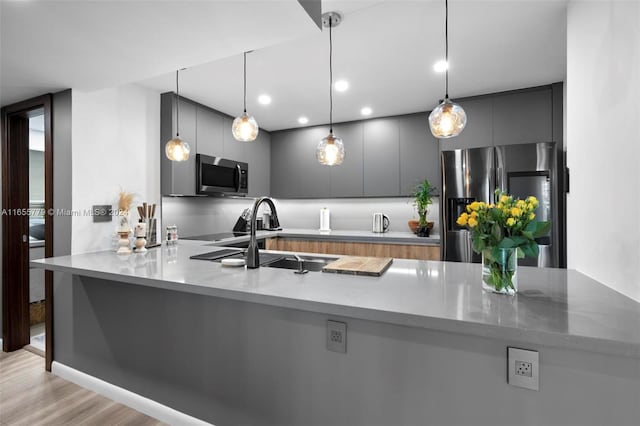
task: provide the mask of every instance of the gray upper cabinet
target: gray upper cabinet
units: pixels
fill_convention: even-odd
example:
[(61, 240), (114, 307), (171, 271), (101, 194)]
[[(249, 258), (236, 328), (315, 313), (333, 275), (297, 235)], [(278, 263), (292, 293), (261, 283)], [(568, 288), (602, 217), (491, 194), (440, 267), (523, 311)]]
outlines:
[(399, 149), (399, 133), (398, 118), (392, 117), (368, 120), (364, 122), (363, 133), (363, 160), (364, 196), (400, 196)]
[(330, 168), (319, 164), (315, 156), (315, 150), (318, 143), (328, 132), (327, 126), (317, 127), (283, 131), (276, 134), (271, 146), (271, 175), (272, 195), (276, 197), (291, 198), (321, 198), (330, 196)]
[(175, 135), (176, 110), (175, 93), (163, 93), (161, 97), (161, 189), (162, 195), (179, 195), (194, 196), (196, 188), (196, 154), (202, 154), (245, 162), (249, 163), (249, 196), (257, 196), (270, 195), (271, 179), (270, 149), (271, 137), (268, 132), (261, 130), (255, 142), (238, 142), (233, 137), (231, 129), (233, 118), (198, 103), (182, 98), (180, 102), (180, 119), (179, 128), (181, 137), (191, 145), (191, 156), (186, 162), (173, 162), (167, 159), (164, 153), (165, 143)]
[(232, 160), (245, 162), (249, 163), (249, 146), (257, 142), (250, 142), (242, 142), (235, 139), (232, 132), (232, 128), (233, 118), (228, 117), (224, 117), (223, 124), (223, 157)]
[(345, 143), (345, 160), (342, 165), (330, 167), (319, 165), (315, 158), (315, 148), (319, 140), (328, 133), (328, 125), (279, 131), (272, 134), (271, 153), (271, 184), (273, 196), (285, 198), (374, 197), (410, 196), (416, 185), (426, 178), (441, 190), (440, 151), (447, 150), (487, 147), (496, 145), (551, 141), (553, 132), (552, 86), (542, 87), (457, 100), (465, 109), (468, 119), (466, 128), (459, 136), (449, 139), (437, 140), (432, 136), (428, 124), (428, 112), (399, 116), (373, 119), (334, 125), (334, 132)]
[(198, 153), (218, 157), (223, 156), (223, 117), (211, 110), (203, 107), (197, 107), (197, 124), (196, 129), (197, 131)]
[(185, 162), (174, 162), (167, 159), (164, 151), (164, 147), (167, 141), (175, 136), (176, 113), (175, 108), (175, 97), (172, 93), (162, 94), (161, 101), (161, 175), (161, 190), (164, 195), (195, 195), (195, 177), (196, 173), (195, 156), (197, 149), (197, 132), (196, 127), (197, 117), (196, 106), (180, 98), (179, 119), (179, 131), (181, 139), (189, 143), (191, 150), (191, 157)]
[(430, 131), (428, 121), (428, 114), (420, 113), (398, 117), (400, 136), (400, 189), (401, 195), (411, 195), (419, 183), (427, 178), (433, 186), (440, 187), (440, 173), (438, 140), (433, 137)]
[(493, 115), (494, 145), (500, 145), (552, 141), (552, 91), (550, 86), (543, 88), (496, 95), (492, 97), (493, 101)]
[(266, 196), (270, 195), (270, 186), (271, 166), (270, 162), (271, 154), (271, 137), (268, 132), (260, 131), (256, 140), (254, 143), (243, 142), (246, 146), (248, 152), (249, 174), (249, 182), (248, 195), (255, 197)]
[(355, 122), (349, 123), (334, 125), (334, 135), (342, 139), (345, 147), (345, 159), (341, 165), (329, 167), (330, 175), (330, 197), (362, 197), (364, 193), (363, 178), (363, 122)]
[(459, 149), (463, 149), (485, 147), (493, 146), (493, 126), (492, 122), (493, 116), (493, 102), (491, 97), (485, 97), (460, 101), (459, 103), (465, 111), (467, 116), (467, 125), (460, 135), (456, 137), (440, 140), (440, 148), (445, 151)]

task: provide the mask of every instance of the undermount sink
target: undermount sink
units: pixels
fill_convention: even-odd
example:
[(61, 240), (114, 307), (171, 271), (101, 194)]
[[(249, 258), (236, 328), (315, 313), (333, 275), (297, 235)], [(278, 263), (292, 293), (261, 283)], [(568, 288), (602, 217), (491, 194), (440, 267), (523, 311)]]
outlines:
[[(335, 258), (312, 256), (300, 256), (303, 261), (301, 266), (304, 270), (317, 272), (322, 270), (325, 265), (337, 259)], [(299, 261), (293, 256), (288, 255), (285, 257), (261, 266), (295, 270), (299, 270)]]

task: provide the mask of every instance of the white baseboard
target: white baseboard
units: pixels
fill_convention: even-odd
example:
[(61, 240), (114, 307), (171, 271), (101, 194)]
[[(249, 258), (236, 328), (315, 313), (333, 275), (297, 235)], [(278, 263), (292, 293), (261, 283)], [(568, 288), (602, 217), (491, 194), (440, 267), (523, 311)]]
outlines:
[(52, 374), (53, 374), (99, 394), (116, 402), (120, 403), (161, 421), (171, 425), (193, 425), (212, 426), (211, 424), (188, 415), (152, 400), (77, 370), (55, 361), (52, 364)]

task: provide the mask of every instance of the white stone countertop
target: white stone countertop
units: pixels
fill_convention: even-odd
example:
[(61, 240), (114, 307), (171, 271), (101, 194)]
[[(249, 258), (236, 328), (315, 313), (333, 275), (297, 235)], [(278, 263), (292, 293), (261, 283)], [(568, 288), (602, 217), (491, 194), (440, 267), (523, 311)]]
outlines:
[(216, 262), (192, 260), (190, 256), (220, 249), (208, 243), (180, 240), (177, 245), (153, 248), (142, 254), (119, 255), (111, 251), (57, 257), (32, 261), (30, 266), (133, 284), (326, 314), (505, 340), (509, 341), (596, 352), (640, 359), (640, 303), (633, 300), (574, 270), (543, 268), (519, 267), (518, 277), (520, 293), (513, 297), (483, 292), (481, 288), (481, 266), (477, 264), (396, 259), (382, 277), (372, 277), (313, 272), (298, 276), (290, 270), (265, 267), (254, 269), (226, 267)]

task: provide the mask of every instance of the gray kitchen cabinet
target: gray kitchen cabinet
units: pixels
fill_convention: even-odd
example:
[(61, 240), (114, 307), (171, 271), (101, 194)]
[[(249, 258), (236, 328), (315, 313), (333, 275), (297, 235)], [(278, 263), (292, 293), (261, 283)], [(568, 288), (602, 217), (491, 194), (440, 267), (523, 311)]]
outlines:
[(334, 135), (342, 139), (345, 147), (345, 158), (342, 164), (338, 166), (333, 166), (329, 168), (330, 174), (330, 197), (362, 197), (364, 193), (363, 166), (363, 122), (353, 122), (334, 125)]
[(223, 132), (224, 118), (212, 110), (204, 107), (197, 107), (196, 137), (198, 146), (197, 153), (218, 157), (223, 156)]
[(186, 162), (173, 162), (167, 159), (164, 153), (165, 143), (175, 135), (175, 123), (176, 117), (174, 93), (163, 93), (161, 97), (161, 189), (162, 195), (196, 195), (196, 154), (202, 154), (230, 159), (249, 163), (249, 196), (270, 195), (270, 149), (271, 135), (262, 129), (256, 142), (239, 142), (234, 139), (231, 130), (233, 118), (203, 105), (182, 97), (180, 103), (180, 136), (191, 145), (191, 157)]
[(232, 128), (233, 118), (229, 117), (224, 117), (223, 122), (223, 157), (229, 159), (237, 161), (248, 162), (249, 158), (248, 151), (249, 153), (249, 146), (257, 142), (250, 142), (242, 142), (235, 139), (232, 132)]
[(161, 191), (163, 195), (195, 195), (195, 183), (196, 169), (195, 154), (197, 150), (197, 117), (196, 106), (192, 103), (180, 98), (179, 119), (179, 131), (181, 139), (189, 143), (191, 150), (191, 154), (188, 160), (183, 162), (176, 162), (167, 160), (164, 149), (166, 142), (176, 135), (176, 118), (175, 97), (174, 93), (164, 93), (161, 98)]
[(279, 132), (271, 146), (271, 190), (273, 197), (292, 198), (322, 198), (330, 196), (330, 168), (319, 164), (315, 157), (315, 150), (318, 143), (328, 132), (328, 128), (323, 126)]
[(400, 175), (400, 194), (410, 196), (414, 191), (416, 186), (427, 178), (432, 185), (440, 188), (440, 160), (438, 142), (431, 134), (428, 122), (428, 113), (419, 113), (398, 117), (400, 149), (400, 161), (399, 165)]
[(271, 137), (268, 132), (260, 131), (255, 142), (246, 146), (248, 153), (249, 173), (248, 180), (248, 196), (258, 197), (270, 195), (271, 155)]
[(399, 132), (398, 121), (396, 117), (369, 120), (364, 122), (363, 131), (363, 164), (364, 196), (400, 196), (399, 149)]
[(466, 113), (467, 117), (467, 125), (460, 135), (452, 138), (444, 139), (439, 139), (440, 149), (446, 151), (458, 149), (463, 149), (485, 147), (493, 146), (493, 102), (492, 97), (483, 97), (457, 101), (462, 106)]
[(543, 88), (493, 95), (493, 125), (494, 133), (493, 137), (494, 145), (501, 145), (552, 141), (552, 87), (548, 86)]
[[(428, 112), (339, 124), (334, 126), (335, 134), (344, 140), (346, 154), (344, 164), (325, 168), (329, 170), (329, 182), (313, 156), (318, 140), (326, 135), (329, 126), (278, 131), (273, 134), (271, 166), (273, 196), (297, 198), (401, 196), (409, 196), (417, 184), (425, 178), (440, 189), (440, 151), (447, 150), (487, 147), (496, 145), (548, 141), (553, 140), (553, 128), (552, 85), (510, 92), (455, 99), (465, 109), (468, 119), (466, 129), (456, 138), (435, 140), (428, 127)], [(561, 130), (561, 115), (555, 125)]]

